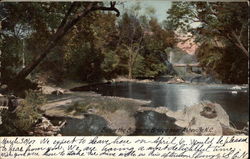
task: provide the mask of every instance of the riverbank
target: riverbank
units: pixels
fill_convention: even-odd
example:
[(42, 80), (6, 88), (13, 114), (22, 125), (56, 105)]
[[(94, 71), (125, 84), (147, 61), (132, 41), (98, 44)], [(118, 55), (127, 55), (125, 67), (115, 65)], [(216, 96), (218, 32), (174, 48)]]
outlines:
[[(88, 91), (79, 92), (75, 92), (64, 90), (65, 93), (60, 95), (52, 94), (48, 96), (50, 99), (47, 104), (43, 105), (41, 108), (45, 113), (46, 116), (53, 118), (67, 119), (71, 118), (69, 124), (74, 124), (71, 120), (83, 121), (87, 126), (90, 121), (92, 126), (99, 122), (107, 123), (107, 128), (113, 131), (115, 135), (130, 135), (137, 131), (138, 127), (138, 123), (136, 115), (140, 112), (145, 112), (152, 111), (166, 116), (166, 119), (171, 118), (171, 123), (172, 127), (182, 131), (182, 135), (231, 135), (244, 134), (245, 131), (238, 130), (232, 127), (230, 124), (229, 116), (219, 104), (208, 102), (198, 104), (191, 106), (189, 106), (185, 109), (177, 112), (170, 110), (166, 107), (147, 107), (150, 101), (141, 100), (126, 98), (107, 96), (102, 96), (96, 93)], [(214, 109), (217, 113), (217, 116), (213, 119), (204, 117), (200, 114), (207, 105), (213, 105)], [(93, 115), (99, 117), (93, 120)], [(96, 130), (101, 129), (96, 126)], [(84, 129), (92, 128), (90, 126)], [(145, 116), (145, 120), (149, 117)], [(166, 127), (161, 128), (165, 129)]]
[[(53, 84), (46, 84), (45, 87), (47, 86), (60, 90), (60, 89), (69, 90), (74, 90), (75, 88), (86, 87), (93, 87), (106, 84), (121, 83), (125, 82), (142, 83), (158, 83), (175, 84), (179, 84), (198, 85), (203, 85), (216, 86), (221, 85), (221, 83), (216, 83), (196, 82), (191, 82), (187, 80), (186, 80), (180, 76), (170, 76), (164, 77), (162, 80), (161, 78), (155, 79), (131, 79), (124, 77), (121, 76), (110, 80), (104, 80), (97, 82), (87, 83), (89, 82), (82, 82), (78, 81), (66, 80), (61, 83), (57, 85)], [(249, 84), (222, 84), (224, 85), (232, 86), (232, 89), (237, 90), (243, 89), (245, 88), (249, 88)]]
[(51, 99), (44, 105), (41, 108), (45, 115), (49, 117), (78, 119), (82, 120), (86, 118), (90, 115), (96, 115), (104, 118), (107, 123), (107, 126), (117, 134), (115, 135), (128, 135), (134, 132), (136, 128), (135, 125), (135, 121), (134, 116), (140, 106), (146, 105), (150, 103), (150, 101), (131, 99), (118, 97), (114, 97), (102, 96), (99, 94), (92, 92), (74, 92), (66, 91), (66, 93), (61, 95), (50, 95), (47, 97)]
[[(47, 97), (47, 103), (40, 108), (44, 112), (44, 116), (52, 120), (57, 119), (61, 121), (67, 120), (66, 129), (62, 128), (62, 132), (72, 129), (71, 133), (62, 133), (62, 135), (90, 135), (94, 134), (99, 135), (150, 135), (142, 132), (137, 129), (148, 129), (149, 132), (156, 127), (159, 129), (163, 129), (171, 125), (175, 129), (181, 130), (185, 129), (192, 130), (192, 134), (188, 131), (179, 134), (184, 135), (203, 135), (242, 134), (242, 132), (230, 126), (231, 120), (227, 116), (236, 114), (230, 109), (235, 106), (228, 105), (234, 101), (225, 104), (219, 111), (224, 112), (218, 120), (213, 120), (209, 119), (204, 126), (202, 122), (195, 126), (189, 126), (193, 116), (195, 121), (205, 121), (203, 117), (197, 116), (201, 111), (202, 102), (195, 98), (202, 98), (199, 91), (209, 90), (205, 94), (209, 93), (216, 98), (226, 91), (226, 95), (233, 99), (238, 99), (237, 94), (229, 92), (238, 92), (238, 95), (246, 95), (246, 91), (249, 85), (238, 86), (240, 85), (229, 85), (218, 88), (215, 84), (203, 85), (196, 85), (184, 83), (174, 84), (152, 81), (127, 81), (123, 79), (119, 82), (113, 82), (93, 84), (90, 91), (88, 84), (76, 83), (69, 83), (70, 85), (64, 84), (63, 87), (56, 87), (53, 85), (45, 85), (41, 86), (41, 92)], [(198, 130), (201, 126), (205, 131), (207, 126), (214, 127), (214, 131), (210, 132), (194, 133), (193, 131)], [(226, 122), (222, 125), (218, 124), (219, 119), (226, 118)], [(72, 88), (72, 86), (77, 86), (78, 91), (71, 91), (67, 88)], [(110, 130), (105, 134), (100, 134), (101, 130)], [(186, 111), (195, 112), (188, 115), (182, 113)], [(181, 108), (179, 104), (184, 105), (189, 108)], [(182, 122), (184, 116), (190, 118), (185, 118), (186, 122)], [(87, 131), (87, 134), (82, 134), (81, 131)], [(158, 135), (170, 135), (167, 133), (163, 134), (159, 133)], [(175, 98), (177, 103), (172, 102)], [(104, 124), (106, 128), (101, 128)], [(151, 136), (156, 134), (150, 133)], [(222, 98), (218, 98), (220, 102)], [(79, 133), (75, 133), (76, 129)], [(171, 135), (178, 135), (173, 133)]]

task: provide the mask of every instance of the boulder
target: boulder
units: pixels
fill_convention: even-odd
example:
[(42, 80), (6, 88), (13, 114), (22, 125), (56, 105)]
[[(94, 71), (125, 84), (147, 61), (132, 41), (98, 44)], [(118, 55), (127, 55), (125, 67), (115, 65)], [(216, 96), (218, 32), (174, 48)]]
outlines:
[(174, 83), (172, 84), (179, 83), (185, 83), (185, 81), (181, 78), (179, 77), (175, 77), (166, 82), (169, 84), (171, 84)]
[(99, 113), (99, 115), (105, 119), (107, 121), (108, 125), (109, 128), (115, 131), (115, 134), (119, 136), (125, 136), (131, 134), (135, 131), (136, 127), (135, 124), (136, 122), (134, 117), (130, 115), (127, 111), (119, 109), (112, 113), (111, 112)]
[(230, 122), (228, 114), (225, 111), (219, 104), (210, 102), (208, 101), (203, 101), (205, 102), (188, 107), (181, 111), (174, 112), (169, 110), (166, 114), (167, 116), (175, 118), (176, 120), (175, 124), (181, 127), (185, 130), (184, 133), (186, 135), (221, 135), (232, 134), (232, 132), (237, 133), (237, 131), (230, 126)]

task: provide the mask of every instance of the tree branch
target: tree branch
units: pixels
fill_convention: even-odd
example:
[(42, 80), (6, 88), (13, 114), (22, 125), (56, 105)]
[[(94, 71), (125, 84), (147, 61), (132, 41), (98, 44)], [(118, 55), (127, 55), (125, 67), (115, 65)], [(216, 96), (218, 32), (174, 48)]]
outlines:
[(246, 49), (241, 41), (234, 31), (232, 31), (232, 34), (235, 39), (236, 39), (237, 43), (235, 43), (236, 45), (237, 46), (242, 50), (245, 55), (249, 57), (249, 54), (247, 49)]
[[(16, 80), (21, 80), (23, 79), (33, 71), (39, 64), (51, 51), (57, 44), (59, 40), (61, 40), (74, 25), (91, 12), (93, 11), (100, 10), (114, 11), (118, 14), (115, 15), (119, 16), (120, 14), (119, 10), (116, 8), (115, 7), (115, 2), (110, 2), (111, 6), (109, 7), (97, 7), (95, 6), (97, 3), (90, 2), (84, 10), (74, 16), (73, 17), (68, 23), (67, 20), (70, 14), (74, 8), (75, 7), (75, 3), (72, 4), (64, 18), (61, 23), (56, 32), (48, 42), (46, 48), (42, 50), (42, 53), (36, 57), (34, 61), (29, 65), (20, 71), (17, 75), (15, 79)], [(14, 81), (13, 81), (11, 82), (16, 82)]]
[(91, 11), (103, 10), (106, 11), (115, 11), (116, 12), (116, 16), (119, 17), (120, 16), (120, 12), (119, 11), (115, 6), (116, 2), (110, 2), (110, 7), (98, 6), (91, 8)]
[(66, 24), (64, 23), (66, 23), (69, 16), (72, 12), (76, 5), (76, 2), (73, 2), (69, 8), (62, 21), (59, 27), (57, 28), (60, 29)]
[(244, 24), (243, 23), (239, 34), (239, 39), (241, 39), (244, 28)]
[[(249, 55), (248, 51), (244, 46), (240, 39), (236, 34), (235, 31), (232, 31), (232, 36), (235, 40), (233, 40), (226, 32), (226, 34), (222, 32), (222, 31), (215, 28), (213, 29), (216, 29), (219, 33), (219, 34), (227, 39), (234, 44), (240, 49), (241, 49), (244, 54), (248, 57), (249, 57)], [(206, 24), (208, 25), (209, 23), (204, 19), (198, 17), (200, 16), (195, 17), (200, 19), (198, 20), (200, 20)], [(240, 36), (241, 36), (243, 29), (243, 25), (240, 32)], [(236, 42), (234, 41), (236, 40)]]

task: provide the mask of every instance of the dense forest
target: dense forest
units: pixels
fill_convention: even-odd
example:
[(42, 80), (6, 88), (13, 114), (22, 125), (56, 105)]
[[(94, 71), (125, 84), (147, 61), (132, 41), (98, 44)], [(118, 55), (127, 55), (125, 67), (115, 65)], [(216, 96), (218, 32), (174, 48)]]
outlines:
[[(76, 2), (72, 3), (1, 3), (1, 49), (2, 53), (1, 60), (2, 64), (1, 69), (1, 82), (10, 86), (14, 79), (23, 80), (27, 77), (33, 77), (39, 75), (47, 81), (54, 82), (60, 82), (67, 79), (86, 81), (97, 81), (103, 79), (111, 79), (121, 75), (130, 78), (153, 78), (168, 73), (165, 65), (163, 56), (167, 54), (166, 50), (173, 49), (180, 40), (176, 37), (176, 30), (180, 31), (184, 34), (188, 33), (195, 38), (199, 47), (196, 52), (199, 61), (205, 70), (209, 73), (214, 75), (226, 83), (247, 83), (247, 64), (248, 60), (247, 41), (247, 3), (212, 3), (198, 2), (190, 3), (174, 2), (163, 23), (159, 23), (154, 15), (154, 9), (148, 9), (147, 14), (143, 15), (139, 14), (140, 6), (136, 5), (126, 11), (118, 17), (119, 12), (114, 3), (110, 5), (105, 3), (81, 3)], [(191, 25), (196, 22), (200, 25), (194, 27)], [(76, 16), (83, 13), (82, 17)]]
[[(155, 18), (144, 16), (138, 16), (139, 6), (129, 10), (118, 18), (111, 12), (98, 11), (89, 13), (86, 17), (73, 26), (67, 34), (50, 50), (34, 71), (30, 75), (40, 74), (52, 82), (59, 82), (64, 79), (68, 79), (88, 81), (97, 81), (104, 78), (109, 79), (113, 78), (120, 74), (129, 78), (144, 77), (154, 77), (166, 72), (166, 69), (161, 58), (160, 54), (165, 54), (164, 50), (168, 47), (173, 47), (176, 42), (173, 30), (166, 29), (159, 24)], [(32, 3), (24, 4), (8, 3), (2, 5), (2, 16), (6, 18), (2, 22), (2, 29), (1, 34), (2, 40), (1, 44), (2, 56), (2, 65), (1, 70), (3, 75), (1, 79), (2, 83), (7, 83), (16, 76), (21, 69), (33, 62), (35, 58), (45, 50), (55, 35), (62, 18), (68, 11), (73, 4), (67, 3)], [(81, 5), (77, 3), (70, 16), (74, 15), (76, 11), (85, 8), (85, 3), (81, 3)]]
[[(198, 2), (177, 2), (172, 4), (172, 8), (168, 10), (169, 16), (166, 21), (168, 28), (177, 29), (185, 33), (191, 33), (191, 36), (195, 36), (195, 40), (199, 45), (196, 54), (199, 62), (207, 72), (214, 75), (225, 83), (248, 83), (248, 59), (249, 55), (248, 50), (248, 24), (249, 26), (248, 17), (248, 7), (247, 3), (226, 3), (220, 2), (216, 3)], [(192, 26), (196, 25), (196, 27)]]

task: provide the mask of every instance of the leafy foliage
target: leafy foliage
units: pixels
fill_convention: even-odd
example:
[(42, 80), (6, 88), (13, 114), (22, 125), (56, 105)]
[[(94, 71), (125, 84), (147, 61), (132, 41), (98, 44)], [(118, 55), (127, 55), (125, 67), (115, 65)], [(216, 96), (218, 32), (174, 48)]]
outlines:
[[(240, 50), (237, 48), (231, 45), (222, 44), (222, 42), (212, 40), (214, 41), (209, 41), (202, 43), (198, 50), (197, 51), (197, 57), (203, 67), (206, 68), (207, 72), (222, 80), (223, 82), (228, 83), (245, 83), (247, 82), (248, 74), (247, 70), (248, 64), (248, 59), (243, 56), (245, 55), (239, 54), (241, 55), (238, 54)], [(217, 44), (220, 43), (220, 45)]]
[(116, 69), (119, 63), (119, 59), (120, 60), (118, 55), (113, 51), (108, 51), (110, 52), (106, 52), (104, 53), (105, 55), (104, 59), (101, 65), (102, 70), (103, 70), (105, 75), (104, 75), (106, 79), (111, 79), (115, 74)]
[(204, 68), (209, 73), (215, 74), (226, 83), (247, 83), (247, 58), (249, 54), (247, 50), (248, 43), (247, 24), (248, 26), (247, 3), (232, 3), (218, 2), (214, 3), (204, 2), (174, 2), (171, 9), (168, 12), (169, 16), (165, 24), (166, 28), (169, 28), (178, 30), (184, 34), (191, 33), (190, 35), (194, 37), (199, 46), (197, 53), (198, 59)]
[[(65, 79), (69, 79), (92, 82), (104, 79), (111, 79), (117, 76), (126, 76), (130, 78), (136, 78), (141, 77), (145, 78), (158, 76), (166, 71), (160, 54), (164, 54), (165, 47), (172, 47), (176, 42), (174, 36), (174, 32), (163, 28), (154, 18), (142, 15), (139, 16), (140, 6), (136, 5), (134, 9), (130, 9), (125, 12), (120, 19), (117, 19), (115, 14), (100, 11), (92, 12), (86, 16), (84, 20), (80, 21), (70, 30), (46, 58), (31, 74), (31, 79), (37, 75), (41, 76), (49, 82), (60, 83)], [(44, 3), (5, 3), (1, 4), (2, 13), (1, 16), (5, 19), (3, 22), (3, 29), (0, 33), (4, 38), (1, 46), (3, 53), (3, 67), (1, 68), (5, 79), (1, 79), (2, 83), (8, 83), (14, 76), (18, 72), (22, 69), (23, 58), (26, 66), (32, 63), (37, 55), (41, 53), (55, 33), (63, 18), (66, 15), (71, 3), (57, 3), (48, 2)], [(88, 4), (84, 2), (79, 4), (79, 9), (83, 9)], [(75, 8), (69, 16), (71, 17), (78, 11)], [(154, 10), (148, 8), (149, 15), (154, 14)], [(21, 12), (21, 18), (17, 13)]]
[(7, 110), (3, 112), (2, 111), (2, 116), (3, 122), (2, 126), (8, 135), (27, 135), (30, 130), (32, 130), (32, 129), (34, 125), (41, 116), (41, 112), (39, 110), (39, 106), (45, 103), (46, 99), (44, 96), (39, 93), (32, 91), (27, 91), (26, 93), (26, 97), (21, 105), (17, 109), (14, 113)]

